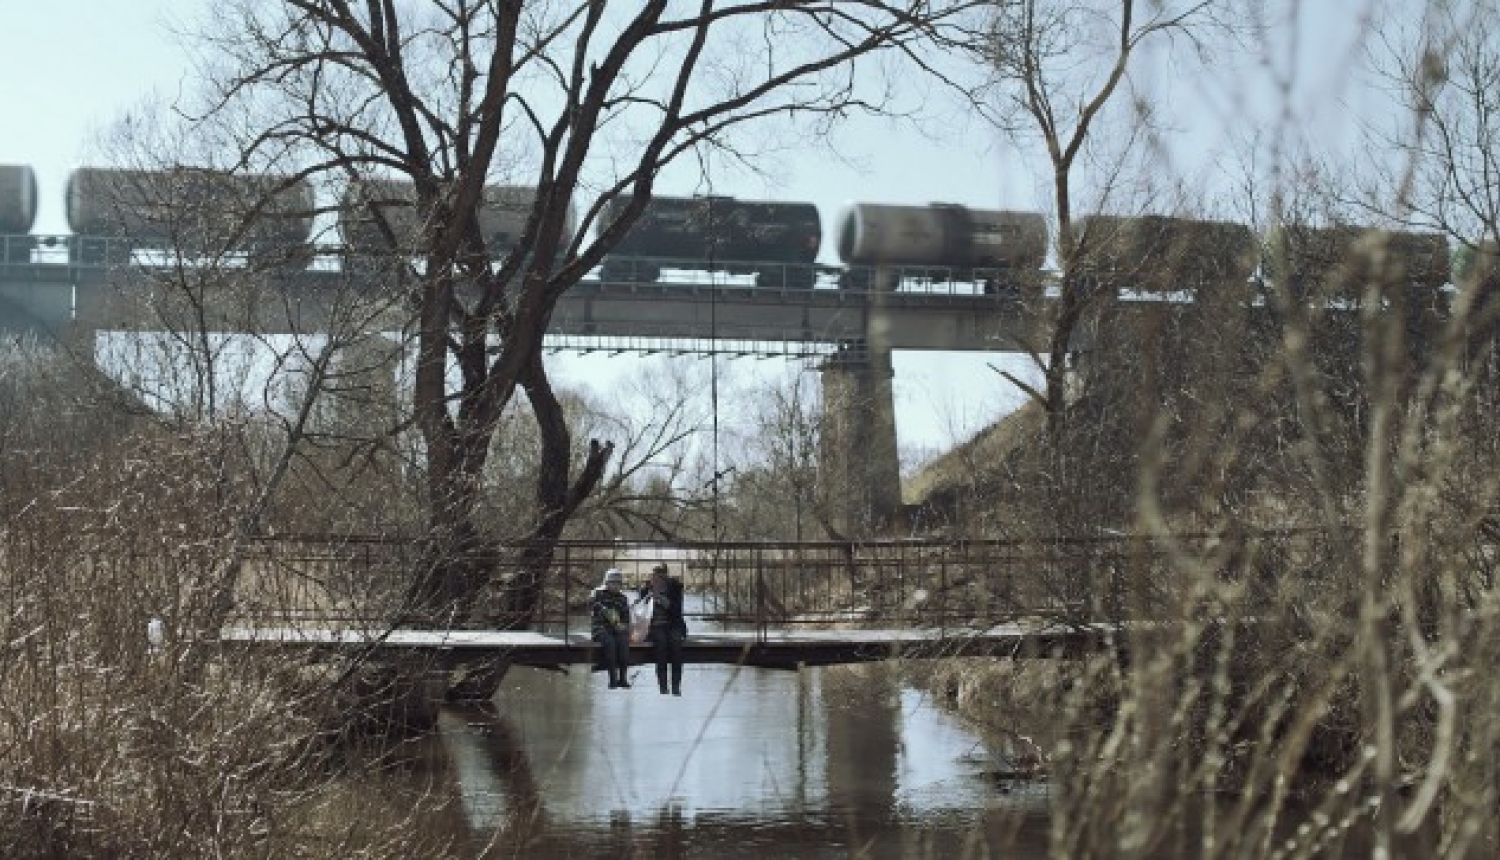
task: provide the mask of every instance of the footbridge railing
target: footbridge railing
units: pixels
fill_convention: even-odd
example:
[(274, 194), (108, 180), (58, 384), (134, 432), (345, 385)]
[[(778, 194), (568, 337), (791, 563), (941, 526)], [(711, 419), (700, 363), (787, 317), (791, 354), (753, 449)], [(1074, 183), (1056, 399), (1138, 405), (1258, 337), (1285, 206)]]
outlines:
[[(501, 609), (504, 589), (518, 575), (522, 545), (493, 548), (494, 584), (465, 626), (483, 629), (530, 628), (562, 633), (586, 631), (588, 595), (609, 567), (623, 570), (628, 589), (645, 583), (652, 567), (661, 563), (684, 581), (690, 627), (774, 632), (838, 628), (970, 630), (1003, 623), (1038, 622), (1081, 626), (1169, 613), (1178, 599), (1182, 565), (1221, 567), (1216, 576), (1244, 581), (1249, 590), (1273, 588), (1289, 572), (1311, 570), (1334, 550), (1326, 537), (1311, 533), (1267, 533), (1253, 537), (1191, 536), (1161, 540), (1121, 537), (1016, 540), (685, 543), (614, 541), (565, 541), (557, 545), (532, 619), (511, 618)], [(386, 623), (402, 626), (409, 584), (425, 562), (420, 542), (399, 539), (316, 536), (268, 540), (257, 543), (247, 561), (237, 596), (237, 620), (250, 623)]]

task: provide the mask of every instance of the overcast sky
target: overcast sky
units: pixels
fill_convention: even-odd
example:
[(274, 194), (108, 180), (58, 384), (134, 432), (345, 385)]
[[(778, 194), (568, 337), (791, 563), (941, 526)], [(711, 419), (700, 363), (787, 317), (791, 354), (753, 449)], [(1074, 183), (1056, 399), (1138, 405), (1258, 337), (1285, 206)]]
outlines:
[[(40, 201), (36, 233), (67, 233), (62, 194), (68, 172), (75, 166), (99, 162), (94, 138), (123, 110), (146, 99), (168, 97), (192, 86), (186, 55), (167, 28), (213, 7), (203, 0), (77, 0), (48, 4), (0, 1), (0, 164), (30, 164), (38, 174)], [(1360, 60), (1353, 37), (1369, 7), (1369, 0), (1319, 0), (1305, 3), (1271, 0), (1270, 7), (1290, 9), (1296, 26), (1280, 32), (1271, 57), (1211, 57), (1212, 74), (1184, 79), (1164, 60), (1140, 76), (1168, 105), (1175, 130), (1163, 144), (1183, 169), (1211, 183), (1218, 159), (1235, 133), (1278, 123), (1284, 114), (1305, 131), (1331, 144), (1347, 145), (1355, 117), (1381, 109), (1349, 72)], [(847, 201), (954, 202), (982, 208), (1041, 208), (1039, 167), (992, 130), (933, 99), (934, 120), (923, 127), (869, 120), (848, 127), (837, 139), (841, 160), (821, 155), (777, 158), (768, 181), (738, 179), (713, 191), (745, 197), (814, 201), (829, 224)], [(940, 447), (964, 438), (1019, 403), (1019, 397), (986, 366), (1006, 359), (999, 355), (897, 354), (898, 435), (903, 446)], [(623, 359), (606, 368), (595, 362), (568, 365), (568, 371), (599, 379), (632, 366)], [(1284, 100), (1271, 82), (1275, 72), (1292, 78), (1295, 86)], [(693, 188), (659, 188), (662, 193), (693, 193)]]

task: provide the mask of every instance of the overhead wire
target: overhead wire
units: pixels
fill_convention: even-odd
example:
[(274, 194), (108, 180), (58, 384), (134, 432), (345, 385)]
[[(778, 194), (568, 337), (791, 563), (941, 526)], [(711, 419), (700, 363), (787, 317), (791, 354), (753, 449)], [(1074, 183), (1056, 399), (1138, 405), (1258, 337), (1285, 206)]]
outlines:
[(710, 386), (711, 408), (711, 470), (713, 487), (711, 521), (714, 541), (717, 546), (721, 539), (720, 503), (720, 486), (722, 475), (720, 468), (719, 389), (717, 320), (718, 290), (715, 280), (715, 265), (718, 223), (715, 214), (715, 200), (712, 177), (710, 173), (706, 177), (708, 191), (706, 210), (708, 221), (705, 232), (708, 238), (706, 263), (710, 282), (716, 287), (710, 290)]

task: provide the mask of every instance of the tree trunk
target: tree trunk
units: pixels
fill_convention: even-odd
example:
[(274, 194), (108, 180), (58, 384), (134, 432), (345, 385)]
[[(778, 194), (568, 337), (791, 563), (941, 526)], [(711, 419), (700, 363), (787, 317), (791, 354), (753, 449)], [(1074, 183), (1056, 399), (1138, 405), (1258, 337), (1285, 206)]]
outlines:
[(591, 440), (587, 456), (576, 480), (569, 486), (569, 462), (571, 454), (571, 437), (561, 406), (551, 388), (538, 351), (524, 369), (520, 382), (532, 406), (541, 434), (541, 465), (536, 488), (538, 520), (521, 553), (515, 577), (507, 589), (503, 603), (507, 617), (530, 623), (538, 609), (557, 542), (578, 506), (598, 485), (613, 450), (612, 444)]

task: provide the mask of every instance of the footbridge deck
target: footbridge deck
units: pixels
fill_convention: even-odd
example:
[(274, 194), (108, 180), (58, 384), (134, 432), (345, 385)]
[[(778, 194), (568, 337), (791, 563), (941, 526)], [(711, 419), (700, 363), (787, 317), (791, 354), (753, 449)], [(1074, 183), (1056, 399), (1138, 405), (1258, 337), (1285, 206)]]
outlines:
[[(892, 659), (967, 656), (1042, 657), (1074, 656), (1108, 646), (1103, 630), (1052, 625), (1002, 624), (983, 629), (845, 629), (786, 631), (720, 631), (689, 635), (684, 645), (685, 662), (789, 669)], [(259, 649), (282, 649), (314, 654), (349, 656), (364, 653), (380, 658), (420, 655), (438, 669), (481, 661), (497, 660), (516, 665), (550, 668), (595, 662), (596, 647), (586, 634), (527, 631), (427, 630), (404, 629), (381, 631), (296, 627), (237, 627), (224, 630), (221, 641)], [(649, 662), (650, 645), (633, 644), (633, 662)]]

